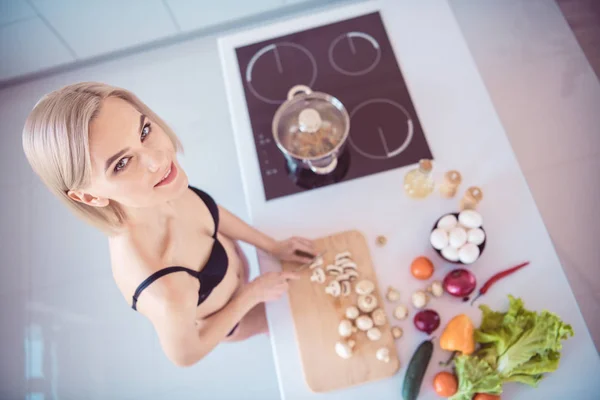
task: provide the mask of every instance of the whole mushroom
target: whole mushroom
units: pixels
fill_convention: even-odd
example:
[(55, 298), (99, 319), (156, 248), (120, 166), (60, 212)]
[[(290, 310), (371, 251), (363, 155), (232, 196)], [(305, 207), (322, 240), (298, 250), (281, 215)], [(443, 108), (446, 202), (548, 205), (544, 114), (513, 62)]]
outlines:
[(376, 297), (371, 294), (366, 294), (368, 295), (362, 295), (358, 297), (358, 302), (357, 300), (358, 307), (360, 310), (366, 313), (370, 313), (372, 311), (378, 306), (378, 302), (376, 298)]
[(355, 291), (360, 295), (368, 295), (372, 293), (374, 291), (375, 287), (374, 283), (372, 281), (365, 279), (362, 280), (356, 283), (355, 287)]
[(335, 344), (335, 350), (338, 355), (342, 358), (347, 359), (351, 357), (353, 352), (351, 346), (347, 343), (343, 341), (340, 341)]
[(345, 314), (348, 319), (353, 320), (357, 318), (360, 314), (360, 313), (357, 307), (353, 306), (351, 306), (347, 308)]
[(414, 307), (418, 308), (420, 309), (425, 307), (426, 306), (429, 299), (428, 294), (421, 290), (419, 290), (412, 295), (412, 300)]
[(406, 306), (402, 305), (399, 305), (395, 308), (394, 313), (394, 317), (399, 320), (403, 320), (407, 318), (408, 314), (408, 309)]
[(367, 337), (372, 341), (376, 341), (380, 339), (381, 339), (382, 335), (381, 331), (379, 328), (375, 327), (371, 328), (367, 331)]
[(382, 308), (377, 308), (372, 312), (371, 316), (375, 325), (377, 326), (381, 326), (385, 324), (387, 322), (387, 318), (385, 312)]
[(340, 323), (338, 327), (338, 332), (340, 336), (346, 338), (350, 336), (353, 332), (353, 326), (351, 322), (351, 321), (345, 319), (340, 322)]
[(386, 296), (387, 300), (391, 302), (394, 302), (400, 299), (400, 293), (394, 288), (390, 286), (387, 291)]
[(378, 349), (376, 353), (376, 357), (378, 360), (386, 363), (390, 361), (390, 355), (389, 350), (387, 347), (383, 347), (379, 349)]
[(367, 331), (373, 327), (373, 321), (369, 316), (365, 315), (360, 315), (356, 320), (356, 324), (357, 328), (363, 331)]

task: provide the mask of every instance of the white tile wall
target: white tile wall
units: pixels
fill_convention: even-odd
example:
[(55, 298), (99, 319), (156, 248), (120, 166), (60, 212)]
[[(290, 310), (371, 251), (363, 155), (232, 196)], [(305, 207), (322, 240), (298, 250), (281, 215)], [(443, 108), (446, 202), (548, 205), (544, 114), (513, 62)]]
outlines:
[(78, 58), (86, 58), (163, 38), (175, 34), (177, 31), (161, 0), (130, 0), (126, 1), (110, 0), (88, 0), (84, 1), (70, 0), (51, 1), (47, 0), (32, 0), (32, 3), (42, 15), (75, 52)]
[(200, 0), (196, 1), (180, 0), (166, 0), (176, 18), (182, 30), (186, 31), (198, 29), (233, 21), (237, 19), (254, 15), (267, 11), (275, 9), (283, 5), (283, 0), (258, 0), (250, 1), (228, 0), (219, 0), (217, 8), (214, 1), (210, 0)]
[(65, 46), (57, 39), (43, 22), (37, 18), (33, 18), (12, 23), (0, 27), (0, 81), (70, 62), (74, 59)]

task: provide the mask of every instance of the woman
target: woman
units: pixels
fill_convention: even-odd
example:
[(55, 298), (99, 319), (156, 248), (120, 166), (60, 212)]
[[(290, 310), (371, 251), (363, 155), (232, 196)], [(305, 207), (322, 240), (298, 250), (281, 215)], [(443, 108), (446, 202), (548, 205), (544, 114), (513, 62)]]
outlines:
[(277, 241), (251, 227), (216, 203), (210, 195), (188, 184), (187, 176), (178, 163), (176, 155), (181, 146), (176, 136), (158, 116), (129, 91), (99, 83), (80, 83), (64, 87), (43, 97), (28, 116), (23, 133), (23, 145), (26, 156), (34, 171), (55, 195), (59, 197), (78, 216), (104, 231), (108, 237), (114, 280), (130, 306), (147, 317), (156, 329), (162, 348), (169, 359), (178, 366), (189, 366), (196, 363), (223, 341), (241, 340), (267, 331), (264, 302), (279, 298), (288, 288), (287, 280), (299, 278), (292, 272), (267, 273), (248, 283), (248, 264), (236, 241), (245, 241), (283, 260), (306, 263), (314, 253), (311, 241), (300, 238)]

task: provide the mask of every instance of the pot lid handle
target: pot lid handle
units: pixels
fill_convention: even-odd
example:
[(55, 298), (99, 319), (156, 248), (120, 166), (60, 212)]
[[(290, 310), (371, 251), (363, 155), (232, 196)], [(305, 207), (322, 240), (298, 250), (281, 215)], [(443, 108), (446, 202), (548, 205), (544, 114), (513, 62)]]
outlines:
[(318, 131), (321, 126), (322, 122), (321, 116), (316, 109), (308, 108), (301, 111), (298, 116), (299, 128), (301, 132), (309, 133), (313, 133)]
[(307, 95), (311, 95), (312, 91), (308, 86), (302, 85), (296, 85), (289, 90), (288, 94), (287, 99), (290, 100), (299, 93), (303, 93)]

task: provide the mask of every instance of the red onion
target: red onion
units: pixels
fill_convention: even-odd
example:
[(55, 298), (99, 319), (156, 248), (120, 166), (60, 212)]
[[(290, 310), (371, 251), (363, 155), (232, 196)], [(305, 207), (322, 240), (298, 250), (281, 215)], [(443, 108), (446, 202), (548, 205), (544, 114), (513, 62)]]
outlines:
[(430, 309), (426, 309), (421, 311), (416, 314), (413, 321), (416, 328), (421, 331), (430, 334), (438, 328), (440, 324), (440, 319), (439, 314), (435, 311)]
[(443, 281), (443, 287), (446, 292), (455, 297), (465, 297), (471, 294), (476, 289), (476, 278), (471, 272), (465, 269), (455, 269), (447, 274)]

